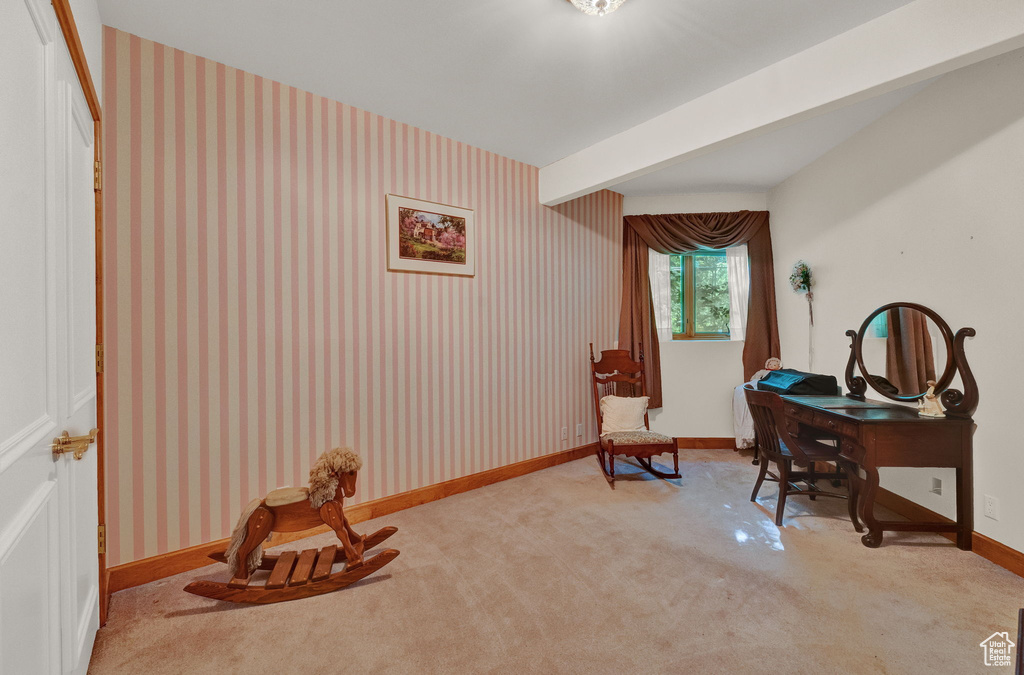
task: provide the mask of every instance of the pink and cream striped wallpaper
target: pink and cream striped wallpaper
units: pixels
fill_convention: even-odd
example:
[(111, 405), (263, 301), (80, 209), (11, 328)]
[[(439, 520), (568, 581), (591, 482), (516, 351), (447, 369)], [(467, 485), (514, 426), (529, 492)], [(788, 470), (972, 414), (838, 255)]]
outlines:
[[(365, 457), (355, 501), (371, 500), (597, 440), (588, 380), (587, 342), (608, 348), (616, 337), (621, 268), (622, 196), (607, 190), (552, 209), (538, 203), (538, 168), (106, 27), (104, 48), (107, 457), (108, 565), (116, 565), (228, 536), (243, 504), (277, 486), (306, 484), (309, 465), (321, 451), (337, 445), (351, 445)], [(472, 278), (388, 272), (385, 265), (385, 193), (393, 193), (475, 209), (478, 234), (477, 276)], [(578, 421), (584, 423), (585, 437), (573, 435)], [(569, 427), (569, 441), (559, 440), (562, 426)]]

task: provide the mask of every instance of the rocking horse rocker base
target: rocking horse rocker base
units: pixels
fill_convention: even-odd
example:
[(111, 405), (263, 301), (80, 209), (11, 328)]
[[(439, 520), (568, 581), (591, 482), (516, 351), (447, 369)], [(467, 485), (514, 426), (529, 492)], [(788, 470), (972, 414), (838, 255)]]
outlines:
[[(251, 578), (235, 579), (229, 582), (195, 581), (185, 587), (185, 591), (208, 598), (238, 603), (267, 604), (315, 596), (343, 589), (377, 571), (399, 556), (399, 550), (385, 549), (354, 568), (348, 565), (341, 571), (331, 574), (332, 565), (346, 560), (345, 550), (333, 544), (320, 549), (307, 549), (299, 553), (295, 551), (265, 555), (258, 569), (272, 571), (263, 586), (248, 584)], [(397, 531), (396, 527), (385, 527), (364, 539), (364, 550), (368, 550), (378, 545)], [(227, 562), (225, 552), (217, 552), (208, 556), (219, 562)]]
[[(195, 581), (183, 590), (204, 597), (231, 602), (265, 604), (310, 597), (342, 589), (379, 570), (400, 555), (398, 550), (386, 549), (365, 560), (364, 553), (383, 542), (398, 530), (394, 527), (385, 527), (368, 536), (361, 536), (353, 530), (343, 511), (343, 499), (354, 495), (357, 472), (361, 465), (358, 455), (347, 449), (336, 449), (323, 454), (311, 470), (310, 488), (284, 488), (273, 491), (262, 500), (253, 500), (242, 515), (227, 550), (209, 555), (216, 561), (228, 563), (231, 577), (229, 582)], [(261, 545), (272, 532), (298, 532), (312, 529), (327, 524), (335, 532), (341, 545), (264, 555)], [(255, 570), (270, 570), (264, 585), (250, 584)], [(345, 562), (344, 569), (332, 574), (332, 565)]]

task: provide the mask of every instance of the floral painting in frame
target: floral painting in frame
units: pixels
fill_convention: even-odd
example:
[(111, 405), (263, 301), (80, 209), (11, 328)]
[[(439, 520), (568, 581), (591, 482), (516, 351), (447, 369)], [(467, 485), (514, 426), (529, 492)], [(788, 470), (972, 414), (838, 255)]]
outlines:
[(475, 276), (475, 233), (474, 212), (468, 209), (395, 195), (389, 193), (386, 197), (388, 269), (394, 271), (416, 272), (468, 276)]

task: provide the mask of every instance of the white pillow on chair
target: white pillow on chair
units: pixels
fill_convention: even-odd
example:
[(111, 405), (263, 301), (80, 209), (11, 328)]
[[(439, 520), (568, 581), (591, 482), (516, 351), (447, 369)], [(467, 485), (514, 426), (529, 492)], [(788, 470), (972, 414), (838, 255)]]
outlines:
[(649, 396), (635, 397), (621, 397), (610, 395), (601, 398), (600, 403), (602, 418), (602, 436), (612, 433), (631, 431), (645, 431), (644, 417), (646, 413), (649, 400)]

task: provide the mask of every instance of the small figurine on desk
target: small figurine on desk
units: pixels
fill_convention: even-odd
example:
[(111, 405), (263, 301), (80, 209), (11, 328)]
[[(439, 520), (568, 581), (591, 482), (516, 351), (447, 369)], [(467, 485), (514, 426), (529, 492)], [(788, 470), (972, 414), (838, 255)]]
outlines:
[(920, 400), (918, 406), (918, 413), (920, 416), (940, 418), (945, 417), (945, 413), (941, 405), (939, 398), (935, 395), (934, 391), (936, 383), (933, 379), (927, 381), (928, 388), (927, 392)]

